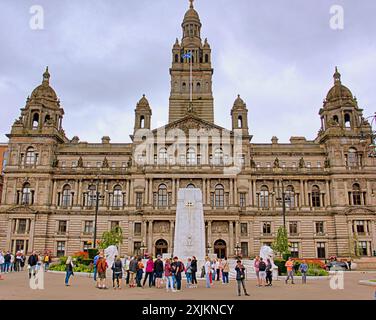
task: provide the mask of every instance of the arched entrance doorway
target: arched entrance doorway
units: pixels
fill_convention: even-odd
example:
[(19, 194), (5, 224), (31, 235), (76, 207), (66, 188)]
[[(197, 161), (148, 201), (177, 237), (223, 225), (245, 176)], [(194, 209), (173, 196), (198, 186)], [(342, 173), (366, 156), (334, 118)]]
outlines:
[(216, 241), (215, 240), (214, 247), (214, 252), (217, 256), (218, 258), (222, 259), (226, 257), (226, 242), (224, 240), (220, 239)]
[(164, 239), (160, 239), (156, 241), (155, 246), (155, 255), (163, 255), (164, 253), (168, 253), (168, 246), (167, 241), (164, 240)]

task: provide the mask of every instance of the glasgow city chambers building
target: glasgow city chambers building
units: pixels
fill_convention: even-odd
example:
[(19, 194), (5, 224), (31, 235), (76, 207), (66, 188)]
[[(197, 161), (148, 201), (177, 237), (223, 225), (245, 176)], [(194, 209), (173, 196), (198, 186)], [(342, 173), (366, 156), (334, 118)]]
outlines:
[(171, 77), (171, 91), (169, 101), (169, 120), (165, 127), (151, 129), (152, 109), (144, 95), (135, 107), (134, 130), (131, 143), (111, 143), (109, 137), (103, 137), (101, 143), (81, 142), (77, 136), (68, 139), (63, 129), (64, 110), (50, 82), (50, 74), (47, 67), (41, 84), (34, 89), (28, 98), (19, 118), (13, 123), (9, 135), (8, 163), (4, 173), (3, 193), (0, 208), (0, 249), (13, 251), (22, 250), (26, 252), (51, 250), (53, 256), (68, 255), (91, 248), (95, 230), (99, 240), (102, 233), (118, 226), (122, 227), (124, 239), (120, 247), (120, 255), (172, 253), (174, 246), (174, 229), (178, 189), (183, 188), (197, 188), (202, 190), (207, 252), (230, 257), (240, 254), (244, 257), (256, 256), (263, 244), (271, 244), (275, 239), (278, 229), (285, 224), (293, 256), (308, 258), (347, 257), (355, 255), (372, 256), (376, 249), (376, 159), (370, 148), (373, 142), (372, 129), (351, 91), (342, 84), (337, 67), (334, 74), (334, 84), (327, 94), (319, 111), (321, 123), (317, 137), (312, 141), (299, 137), (291, 137), (290, 143), (279, 143), (277, 137), (273, 137), (270, 143), (253, 143), (248, 124), (248, 110), (245, 102), (238, 95), (231, 109), (232, 129), (225, 129), (215, 124), (212, 88), (212, 60), (211, 49), (207, 39), (202, 40), (200, 19), (192, 1), (182, 23), (183, 37), (173, 45), (170, 73)]

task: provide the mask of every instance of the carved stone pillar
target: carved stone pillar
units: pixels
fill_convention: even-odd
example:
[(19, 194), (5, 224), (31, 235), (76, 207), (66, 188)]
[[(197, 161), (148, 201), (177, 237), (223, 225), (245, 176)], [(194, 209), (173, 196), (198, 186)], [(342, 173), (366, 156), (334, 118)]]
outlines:
[(228, 256), (233, 256), (234, 252), (234, 234), (233, 221), (229, 221), (229, 241)]
[(153, 248), (153, 221), (151, 220), (149, 220), (148, 231), (148, 252), (153, 255), (154, 255)]
[(169, 250), (171, 254), (173, 254), (174, 248), (174, 229), (175, 225), (174, 227), (175, 222), (172, 220), (170, 220), (170, 248)]

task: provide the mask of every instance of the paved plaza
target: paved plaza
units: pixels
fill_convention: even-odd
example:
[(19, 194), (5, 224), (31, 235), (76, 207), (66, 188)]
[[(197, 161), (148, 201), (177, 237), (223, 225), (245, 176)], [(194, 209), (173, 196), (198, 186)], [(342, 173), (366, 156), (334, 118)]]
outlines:
[[(282, 300), (286, 299), (299, 300), (315, 299), (324, 300), (373, 300), (376, 287), (372, 286), (358, 285), (360, 280), (376, 279), (376, 272), (356, 272), (344, 273), (344, 290), (331, 290), (329, 279), (313, 280), (308, 280), (307, 285), (302, 285), (300, 279), (296, 281), (295, 285), (286, 285), (283, 277), (278, 281), (274, 281), (273, 287), (256, 287), (256, 280), (249, 280), (246, 284), (250, 297), (237, 297), (236, 284), (234, 280), (228, 285), (222, 285), (219, 281), (210, 289), (206, 289), (204, 281), (200, 280), (198, 288), (192, 289), (183, 288), (182, 292), (176, 293), (167, 293), (165, 289), (145, 288), (123, 288), (119, 290), (110, 289), (106, 290), (95, 289), (93, 279), (77, 275), (71, 278), (71, 286), (65, 288), (64, 281), (65, 274), (45, 273), (44, 290), (34, 290), (30, 288), (26, 272), (6, 274), (5, 279), (0, 281), (0, 300), (30, 299), (35, 300), (66, 300), (71, 299), (76, 300), (80, 299), (109, 300), (229, 300)], [(108, 285), (112, 284), (108, 280)]]

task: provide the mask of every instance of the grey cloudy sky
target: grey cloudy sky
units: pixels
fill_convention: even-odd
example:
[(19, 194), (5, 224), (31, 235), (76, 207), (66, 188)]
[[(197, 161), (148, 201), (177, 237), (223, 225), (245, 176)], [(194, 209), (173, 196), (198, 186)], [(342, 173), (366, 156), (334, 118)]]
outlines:
[[(98, 142), (102, 136), (109, 135), (113, 142), (128, 142), (133, 129), (134, 107), (144, 92), (147, 96), (153, 111), (152, 124), (153, 128), (166, 124), (168, 117), (168, 101), (170, 89), (169, 69), (171, 62), (171, 49), (176, 37), (181, 37), (181, 24), (189, 0), (75, 0), (1, 0), (0, 5), (0, 141), (6, 141), (4, 134), (9, 133), (12, 122), (18, 117), (27, 97), (41, 81), (44, 68), (48, 64), (51, 75), (51, 84), (56, 91), (65, 110), (63, 126), (69, 139), (78, 134), (81, 141)], [(230, 110), (238, 92), (246, 102), (249, 110), (250, 131), (254, 136), (253, 142), (269, 142), (273, 135), (279, 136), (281, 142), (288, 142), (290, 136), (305, 136), (309, 139), (314, 139), (320, 126), (318, 112), (327, 93), (333, 83), (334, 66), (338, 64), (344, 86), (348, 86), (357, 97), (365, 116), (372, 115), (376, 109), (376, 92), (375, 87), (376, 61), (375, 20), (376, 0), (334, 0), (195, 0), (195, 6), (203, 23), (202, 38), (207, 37), (213, 51), (215, 114), (216, 124), (231, 128)], [(29, 27), (30, 7), (35, 4), (42, 5), (45, 15), (44, 30), (33, 30)], [(331, 5), (343, 5), (346, 22), (343, 30), (332, 30), (329, 25)]]

